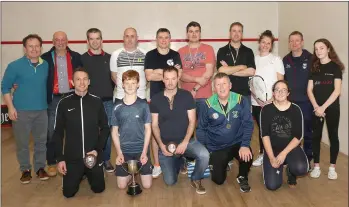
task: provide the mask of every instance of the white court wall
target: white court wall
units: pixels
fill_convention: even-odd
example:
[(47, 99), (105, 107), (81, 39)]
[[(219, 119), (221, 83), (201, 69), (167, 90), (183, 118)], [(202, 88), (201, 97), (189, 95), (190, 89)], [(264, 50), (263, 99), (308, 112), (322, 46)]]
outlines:
[[(291, 2), (293, 3), (279, 2), (279, 50), (281, 54), (286, 54), (288, 51), (288, 36), (292, 31), (297, 30), (301, 31), (304, 36), (304, 47), (313, 54), (313, 45), (314, 41), (320, 38), (326, 38), (332, 43), (341, 60), (345, 66), (345, 72), (343, 76), (342, 92), (340, 98), (340, 124), (339, 129), (340, 151), (348, 155), (348, 74), (349, 70), (348, 65), (348, 2)], [(329, 144), (328, 136), (326, 127), (324, 127), (323, 136), (323, 141), (327, 144)]]
[[(186, 39), (186, 25), (191, 21), (196, 21), (200, 23), (202, 27), (202, 39), (227, 39), (230, 24), (235, 21), (240, 21), (245, 25), (244, 38), (257, 38), (260, 33), (267, 29), (272, 30), (277, 38), (278, 34), (277, 19), (277, 3), (247, 2), (98, 2), (2, 2), (2, 41), (20, 41), (25, 36), (30, 33), (37, 33), (45, 40), (52, 40), (52, 36), (55, 31), (61, 30), (66, 32), (70, 40), (86, 40), (85, 32), (92, 27), (96, 27), (102, 30), (104, 40), (122, 40), (124, 28), (133, 27), (138, 30), (139, 39), (154, 39), (157, 29), (164, 26), (170, 30), (173, 39)], [(8, 63), (19, 57), (23, 54), (21, 45), (11, 45), (3, 45), (1, 68), (3, 73)], [(121, 42), (104, 44), (104, 50), (110, 53), (122, 46)], [(86, 50), (86, 44), (69, 44), (70, 48), (83, 54)], [(227, 44), (226, 40), (218, 42), (206, 42), (214, 47), (216, 53), (219, 48)], [(156, 47), (154, 42), (141, 43), (138, 45), (148, 51)], [(253, 41), (243, 43), (257, 52), (257, 42)], [(181, 42), (175, 42), (171, 44), (172, 49), (176, 50), (187, 43)], [(51, 48), (52, 44), (43, 44), (43, 53)], [(275, 49), (276, 54), (278, 46), (276, 42)]]
[[(202, 27), (202, 39), (227, 39), (230, 24), (235, 21), (241, 21), (244, 25), (244, 38), (257, 38), (260, 33), (267, 29), (271, 30), (280, 40), (275, 44), (274, 53), (284, 56), (288, 52), (287, 45), (287, 38), (289, 33), (294, 30), (299, 30), (303, 32), (305, 37), (305, 47), (310, 51), (313, 41), (321, 36), (330, 38), (348, 71), (348, 16), (348, 3), (323, 3), (315, 2), (311, 3), (301, 2), (297, 3), (271, 2), (97, 2), (1, 2), (1, 41), (21, 41), (23, 37), (30, 33), (37, 33), (45, 40), (52, 40), (52, 35), (55, 31), (62, 30), (68, 34), (69, 40), (86, 40), (85, 32), (92, 27), (96, 27), (102, 30), (104, 40), (121, 40), (125, 27), (135, 27), (138, 31), (139, 39), (154, 39), (157, 28), (166, 27), (171, 31), (173, 39), (186, 39), (186, 25), (191, 21), (198, 21)], [(343, 93), (341, 97), (341, 121), (340, 125), (341, 151), (348, 154), (347, 108), (348, 98), (347, 93), (348, 83), (345, 75), (343, 86)], [(1, 44), (1, 78), (8, 63), (23, 55), (21, 44)], [(122, 43), (109, 43), (104, 45), (104, 50), (110, 53), (121, 47)], [(84, 53), (87, 49), (86, 44), (70, 44), (69, 47), (77, 52)], [(204, 42), (212, 45), (216, 52), (227, 43), (226, 41)], [(155, 42), (139, 43), (138, 45), (148, 51), (155, 48)], [(258, 46), (256, 41), (247, 41), (243, 43), (252, 49), (256, 55)], [(174, 41), (171, 45), (172, 49), (176, 50), (187, 43)], [(43, 53), (51, 48), (53, 44), (43, 44)], [(318, 12), (322, 13), (321, 17), (322, 22), (315, 22), (316, 17), (320, 17)], [(305, 13), (309, 20), (305, 19)]]

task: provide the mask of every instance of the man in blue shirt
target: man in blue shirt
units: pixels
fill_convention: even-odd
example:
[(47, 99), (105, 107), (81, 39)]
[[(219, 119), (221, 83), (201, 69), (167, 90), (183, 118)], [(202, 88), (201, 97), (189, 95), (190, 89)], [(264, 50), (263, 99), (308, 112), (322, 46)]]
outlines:
[(291, 93), (289, 97), (290, 101), (296, 104), (301, 108), (304, 118), (304, 150), (309, 162), (312, 160), (312, 118), (313, 108), (311, 104), (307, 95), (307, 91), (308, 79), (311, 67), (312, 54), (303, 48), (304, 42), (302, 33), (298, 31), (293, 31), (289, 36), (289, 45), (291, 52), (284, 57), (283, 60), (285, 71), (285, 80), (288, 81)]
[[(23, 39), (23, 43), (25, 55), (9, 64), (5, 72), (2, 82), (2, 93), (8, 109), (9, 118), (12, 120), (14, 136), (16, 141), (17, 159), (20, 165), (20, 169), (22, 173), (20, 180), (22, 184), (30, 183), (32, 177), (29, 150), (30, 133), (32, 133), (34, 140), (34, 169), (40, 180), (46, 180), (49, 178), (45, 170), (46, 156), (47, 124), (48, 124), (47, 111), (47, 96), (46, 85), (48, 74), (48, 63), (40, 58), (42, 47), (42, 38), (35, 34), (30, 34)], [(12, 99), (11, 90), (14, 84), (17, 86)]]
[(240, 185), (240, 192), (249, 192), (251, 189), (248, 183), (248, 173), (252, 164), (252, 151), (250, 147), (250, 143), (254, 125), (250, 109), (249, 101), (247, 97), (230, 91), (232, 85), (228, 75), (224, 73), (217, 73), (214, 78), (214, 86), (216, 93), (206, 100), (206, 103), (201, 111), (200, 109), (199, 119), (196, 133), (198, 141), (202, 143), (207, 148), (210, 153), (210, 165), (212, 165), (212, 170), (211, 177), (212, 181), (219, 185), (223, 184), (226, 178), (228, 162), (233, 158), (237, 159), (239, 162), (239, 173), (237, 177), (237, 181)]

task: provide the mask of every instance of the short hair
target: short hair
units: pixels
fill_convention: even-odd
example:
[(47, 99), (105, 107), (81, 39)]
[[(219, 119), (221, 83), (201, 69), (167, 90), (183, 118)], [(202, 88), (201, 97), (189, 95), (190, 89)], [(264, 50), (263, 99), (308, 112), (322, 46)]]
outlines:
[(290, 33), (289, 38), (289, 40), (291, 36), (295, 35), (299, 35), (301, 38), (302, 41), (303, 39), (303, 34), (301, 32), (297, 31), (294, 31)]
[(87, 75), (89, 79), (89, 75), (86, 69), (82, 67), (78, 66), (80, 67), (75, 68), (73, 74), (73, 79), (75, 74), (75, 73), (79, 72), (83, 72), (87, 74)]
[(41, 37), (39, 35), (35, 34), (31, 34), (27, 35), (27, 36), (23, 38), (22, 43), (24, 47), (26, 47), (27, 41), (30, 39), (37, 39), (40, 43), (40, 47), (42, 47), (42, 42), (43, 42)]
[(139, 74), (137, 71), (133, 70), (129, 70), (125, 72), (122, 75), (122, 83), (123, 83), (127, 80), (136, 80), (137, 82), (138, 83), (140, 79)]
[(100, 38), (103, 39), (102, 36), (102, 32), (97, 28), (89, 28), (91, 29), (87, 30), (86, 34), (87, 38), (88, 41), (89, 37), (89, 34), (92, 33), (99, 33), (100, 34)]
[(186, 30), (187, 33), (189, 29), (191, 27), (199, 27), (200, 33), (201, 31), (201, 27), (199, 23), (194, 21), (192, 21), (187, 25)]
[(159, 28), (156, 33), (156, 37), (157, 37), (159, 33), (167, 32), (170, 36), (171, 36), (171, 35), (170, 31), (166, 28)]
[(232, 27), (235, 26), (240, 26), (242, 28), (242, 32), (243, 32), (243, 28), (244, 28), (243, 24), (239, 22), (233, 22), (230, 26), (229, 32), (230, 30), (231, 32)]
[(171, 72), (175, 71), (178, 77), (179, 74), (178, 69), (176, 67), (172, 66), (168, 67), (163, 69), (163, 76), (166, 74), (164, 73)]
[(214, 76), (213, 80), (219, 79), (226, 78), (230, 81), (230, 80), (229, 76), (225, 73), (221, 72), (219, 72)]

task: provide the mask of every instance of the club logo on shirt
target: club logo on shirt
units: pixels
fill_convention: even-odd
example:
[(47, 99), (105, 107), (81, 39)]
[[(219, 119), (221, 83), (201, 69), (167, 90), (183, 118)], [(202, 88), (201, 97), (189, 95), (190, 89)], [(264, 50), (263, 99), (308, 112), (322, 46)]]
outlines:
[(306, 69), (307, 67), (307, 63), (303, 63), (302, 67), (304, 68), (302, 69)]
[(139, 115), (136, 115), (135, 118), (139, 118)]
[(286, 64), (286, 69), (290, 69), (291, 67), (291, 65), (290, 64)]
[(238, 111), (232, 111), (233, 117), (234, 118), (238, 118), (239, 116)]
[(169, 66), (174, 66), (174, 62), (173, 59), (169, 59), (168, 58), (167, 63)]
[(219, 116), (218, 113), (213, 113), (212, 116), (213, 119), (218, 119)]

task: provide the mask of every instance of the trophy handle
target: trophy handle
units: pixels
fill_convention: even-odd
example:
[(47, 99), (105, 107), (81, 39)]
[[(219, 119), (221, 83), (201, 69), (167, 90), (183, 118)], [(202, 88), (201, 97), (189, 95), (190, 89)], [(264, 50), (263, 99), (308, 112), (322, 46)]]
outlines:
[(138, 169), (137, 173), (139, 173), (139, 172), (142, 168), (143, 167), (142, 163), (138, 160), (137, 161)]
[(129, 173), (128, 170), (128, 166), (127, 162), (125, 162), (121, 164), (122, 169), (127, 173)]

